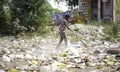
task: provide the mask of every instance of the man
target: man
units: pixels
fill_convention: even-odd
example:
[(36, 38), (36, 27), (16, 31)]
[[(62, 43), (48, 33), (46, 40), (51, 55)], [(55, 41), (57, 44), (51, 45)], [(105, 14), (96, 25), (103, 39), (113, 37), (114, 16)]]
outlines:
[(61, 43), (62, 43), (64, 39), (65, 44), (65, 47), (67, 47), (68, 43), (67, 36), (65, 30), (66, 32), (66, 28), (71, 31), (74, 32), (68, 27), (67, 22), (68, 24), (68, 19), (70, 16), (69, 15), (65, 15), (65, 17), (60, 20), (59, 29), (60, 39), (58, 45), (57, 44), (56, 48), (59, 48)]

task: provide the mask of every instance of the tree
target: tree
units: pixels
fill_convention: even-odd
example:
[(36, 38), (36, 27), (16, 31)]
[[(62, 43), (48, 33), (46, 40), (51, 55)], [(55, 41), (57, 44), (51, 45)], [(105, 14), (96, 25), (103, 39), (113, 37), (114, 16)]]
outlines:
[(10, 34), (14, 35), (13, 34), (15, 35), (18, 34), (22, 32), (27, 32), (32, 33), (30, 32), (40, 31), (38, 32), (43, 33), (47, 30), (46, 27), (49, 23), (49, 21), (50, 21), (53, 14), (61, 12), (57, 9), (53, 9), (49, 3), (45, 0), (0, 0), (0, 25), (1, 23), (0, 29), (0, 33)]
[(0, 0), (0, 31), (1, 33), (6, 32), (10, 31), (8, 30), (10, 29), (6, 27), (9, 27), (10, 15), (9, 10), (9, 6), (8, 8), (9, 4), (8, 0)]
[(1, 31), (0, 33), (13, 34), (19, 34), (21, 32), (32, 32), (40, 30), (39, 31), (39, 32), (43, 32), (45, 31), (45, 27), (49, 22), (50, 16), (51, 18), (50, 9), (52, 9), (47, 1), (43, 0), (0, 0), (0, 22), (1, 26), (0, 27), (0, 32), (2, 29), (2, 33)]
[[(46, 2), (43, 0), (12, 0), (11, 4), (11, 8), (12, 16), (13, 16), (12, 18), (12, 22), (16, 24), (15, 28), (16, 27), (18, 27), (16, 32), (24, 31), (27, 32), (37, 31), (40, 27), (45, 26), (45, 22), (44, 21), (47, 17), (47, 16), (46, 12), (47, 14), (47, 9), (45, 8), (46, 6)], [(44, 26), (43, 24), (44, 22)]]

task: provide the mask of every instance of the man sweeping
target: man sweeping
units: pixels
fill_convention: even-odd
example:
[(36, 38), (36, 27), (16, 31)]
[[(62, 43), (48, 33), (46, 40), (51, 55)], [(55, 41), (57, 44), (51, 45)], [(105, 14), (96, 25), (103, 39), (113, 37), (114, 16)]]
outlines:
[(60, 47), (60, 45), (63, 41), (64, 39), (65, 44), (65, 48), (67, 48), (68, 44), (68, 42), (66, 32), (66, 28), (71, 31), (74, 32), (68, 27), (67, 23), (68, 25), (68, 19), (70, 16), (69, 15), (65, 15), (65, 17), (61, 19), (59, 25), (59, 29), (60, 39), (58, 45), (57, 43), (56, 49)]

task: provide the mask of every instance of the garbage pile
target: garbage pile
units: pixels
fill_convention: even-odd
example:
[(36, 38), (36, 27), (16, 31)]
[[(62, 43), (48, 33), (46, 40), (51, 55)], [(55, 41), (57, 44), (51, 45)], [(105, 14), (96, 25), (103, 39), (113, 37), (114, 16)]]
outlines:
[(67, 48), (64, 48), (64, 44), (62, 44), (61, 48), (57, 49), (55, 49), (56, 44), (57, 46), (58, 40), (59, 39), (53, 38), (52, 39), (53, 36), (46, 38), (40, 37), (40, 36), (29, 38), (31, 39), (23, 38), (17, 38), (17, 39), (13, 36), (11, 36), (0, 38), (0, 72), (119, 72), (120, 70), (120, 42), (113, 42), (102, 40), (103, 36), (105, 35), (103, 32), (104, 27), (91, 26), (87, 26), (79, 24), (75, 24), (77, 25), (72, 25), (71, 28), (73, 29), (77, 27), (79, 28), (78, 33), (78, 39), (79, 37), (82, 38), (78, 41), (71, 42), (69, 39), (69, 45), (71, 45)]

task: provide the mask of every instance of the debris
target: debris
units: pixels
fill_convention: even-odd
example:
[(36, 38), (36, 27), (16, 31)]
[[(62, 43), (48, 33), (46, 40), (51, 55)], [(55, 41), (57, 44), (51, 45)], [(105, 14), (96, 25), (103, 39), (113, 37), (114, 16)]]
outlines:
[[(75, 25), (81, 30), (77, 31), (78, 32), (81, 38), (80, 37), (80, 41), (78, 40), (74, 42), (70, 42), (72, 41), (68, 40), (68, 48), (64, 48), (64, 47), (62, 44), (60, 48), (55, 50), (55, 46), (57, 43), (56, 39), (52, 38), (49, 35), (49, 38), (45, 38), (37, 36), (30, 39), (25, 39), (19, 38), (15, 39), (13, 35), (12, 39), (8, 36), (3, 39), (0, 44), (0, 72), (6, 72), (6, 68), (8, 72), (71, 72), (67, 70), (69, 69), (74, 72), (74, 71), (79, 72), (104, 72), (104, 69), (106, 69), (106, 67), (112, 72), (111, 68), (112, 69), (115, 69), (116, 67), (117, 71), (119, 71), (120, 61), (120, 54), (119, 56), (120, 51), (119, 46), (119, 42), (112, 42), (106, 41), (101, 39), (103, 34), (103, 28), (102, 27), (94, 26), (87, 26), (79, 24)], [(110, 55), (113, 54), (115, 55)]]
[(4, 70), (0, 70), (0, 72), (6, 72)]
[(67, 56), (67, 52), (63, 52), (65, 53), (61, 54), (62, 57), (66, 57)]
[(12, 61), (11, 60), (9, 57), (5, 56), (3, 56), (3, 61), (8, 62)]
[(18, 70), (14, 69), (10, 69), (10, 71), (8, 72), (21, 72)]
[(120, 54), (120, 48), (109, 48), (111, 49), (107, 49), (107, 53), (110, 54)]

